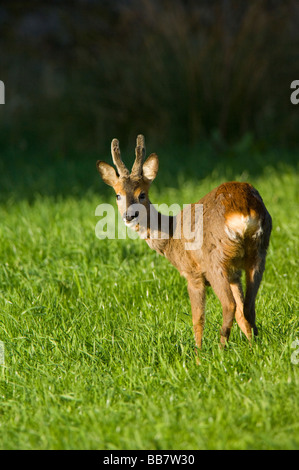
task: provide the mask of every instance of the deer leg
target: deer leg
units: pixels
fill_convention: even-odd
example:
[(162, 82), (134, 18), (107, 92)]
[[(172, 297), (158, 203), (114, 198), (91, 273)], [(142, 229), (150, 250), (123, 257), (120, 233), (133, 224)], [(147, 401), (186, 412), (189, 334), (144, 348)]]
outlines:
[(233, 323), (235, 315), (236, 307), (236, 302), (233, 295), (228, 279), (227, 275), (223, 272), (223, 276), (214, 276), (211, 280), (209, 279), (211, 286), (216, 294), (220, 301), (222, 306), (223, 320), (222, 327), (220, 331), (220, 343), (223, 348), (229, 340), (230, 333)]
[(251, 340), (252, 336), (252, 332), (250, 323), (246, 319), (244, 313), (244, 297), (240, 277), (230, 282), (230, 286), (236, 303), (236, 307), (235, 316), (237, 322), (241, 330), (246, 336), (249, 341)]
[(192, 312), (192, 318), (195, 340), (197, 348), (201, 348), (202, 344), (202, 340), (204, 325), (205, 315), (204, 317), (205, 309), (205, 286), (203, 282), (199, 284), (193, 285), (190, 281), (188, 284), (188, 291), (190, 299)]
[(258, 330), (256, 326), (255, 320), (256, 316), (255, 309), (255, 301), (256, 297), (262, 278), (265, 267), (265, 261), (264, 257), (260, 258), (258, 262), (246, 268), (246, 292), (244, 304), (244, 314), (246, 319), (249, 323), (254, 332), (254, 336), (258, 334)]

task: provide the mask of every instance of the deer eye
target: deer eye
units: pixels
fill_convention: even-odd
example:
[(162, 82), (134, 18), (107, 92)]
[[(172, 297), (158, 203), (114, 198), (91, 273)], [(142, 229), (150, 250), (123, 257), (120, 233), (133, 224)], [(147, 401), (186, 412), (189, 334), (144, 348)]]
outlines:
[(140, 193), (139, 198), (140, 201), (145, 200), (146, 196), (145, 193)]
[(117, 200), (120, 200), (121, 199), (121, 195), (119, 194), (117, 194), (116, 197)]

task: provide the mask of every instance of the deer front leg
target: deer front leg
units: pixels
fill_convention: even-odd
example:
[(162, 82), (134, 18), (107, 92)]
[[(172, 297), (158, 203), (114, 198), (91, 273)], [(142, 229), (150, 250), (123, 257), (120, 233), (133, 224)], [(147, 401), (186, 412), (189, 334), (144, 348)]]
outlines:
[(245, 317), (253, 329), (254, 335), (258, 335), (258, 330), (255, 321), (256, 314), (255, 311), (255, 301), (257, 294), (262, 278), (265, 267), (265, 253), (262, 258), (255, 264), (246, 268), (246, 292), (244, 304), (244, 311)]
[(192, 314), (192, 318), (195, 340), (197, 348), (201, 348), (202, 344), (202, 338), (204, 326), (205, 314), (204, 316), (205, 310), (205, 287), (204, 282), (200, 283), (193, 284), (190, 280), (188, 283), (188, 291), (191, 303)]

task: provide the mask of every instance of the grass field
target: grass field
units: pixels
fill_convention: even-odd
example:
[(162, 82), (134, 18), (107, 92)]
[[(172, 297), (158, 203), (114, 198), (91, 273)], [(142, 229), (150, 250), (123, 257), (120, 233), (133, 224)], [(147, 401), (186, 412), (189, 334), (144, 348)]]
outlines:
[(153, 203), (192, 203), (221, 182), (234, 179), (251, 182), (258, 188), (273, 219), (273, 229), (264, 278), (257, 299), (257, 324), (260, 332), (251, 349), (237, 327), (233, 328), (229, 347), (224, 352), (218, 348), (221, 313), (220, 303), (211, 290), (208, 294), (204, 340), (199, 365), (195, 363), (193, 333), (186, 282), (168, 262), (150, 250), (142, 240), (98, 240), (95, 235), (95, 208), (102, 202), (114, 202), (113, 191), (102, 183), (95, 169), (96, 153), (71, 160), (45, 152), (42, 159), (38, 149), (6, 149), (0, 168), (0, 339), (3, 344), (5, 357), (0, 366), (0, 448), (8, 449), (299, 449), (299, 365), (293, 343), (299, 336), (298, 291), (298, 234), (299, 230), (297, 153), (263, 150), (250, 144), (227, 149), (220, 156), (208, 146), (194, 149), (187, 157), (185, 149), (166, 149), (160, 152), (160, 172), (150, 194)]

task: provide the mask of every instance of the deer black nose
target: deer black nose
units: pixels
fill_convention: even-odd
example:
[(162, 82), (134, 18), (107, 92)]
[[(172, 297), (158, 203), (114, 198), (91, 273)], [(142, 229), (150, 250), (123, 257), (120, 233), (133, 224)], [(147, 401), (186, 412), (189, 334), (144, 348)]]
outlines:
[(126, 212), (125, 215), (125, 217), (126, 221), (130, 222), (131, 221), (135, 218), (137, 218), (139, 214), (139, 211), (134, 211), (136, 212), (130, 213)]

